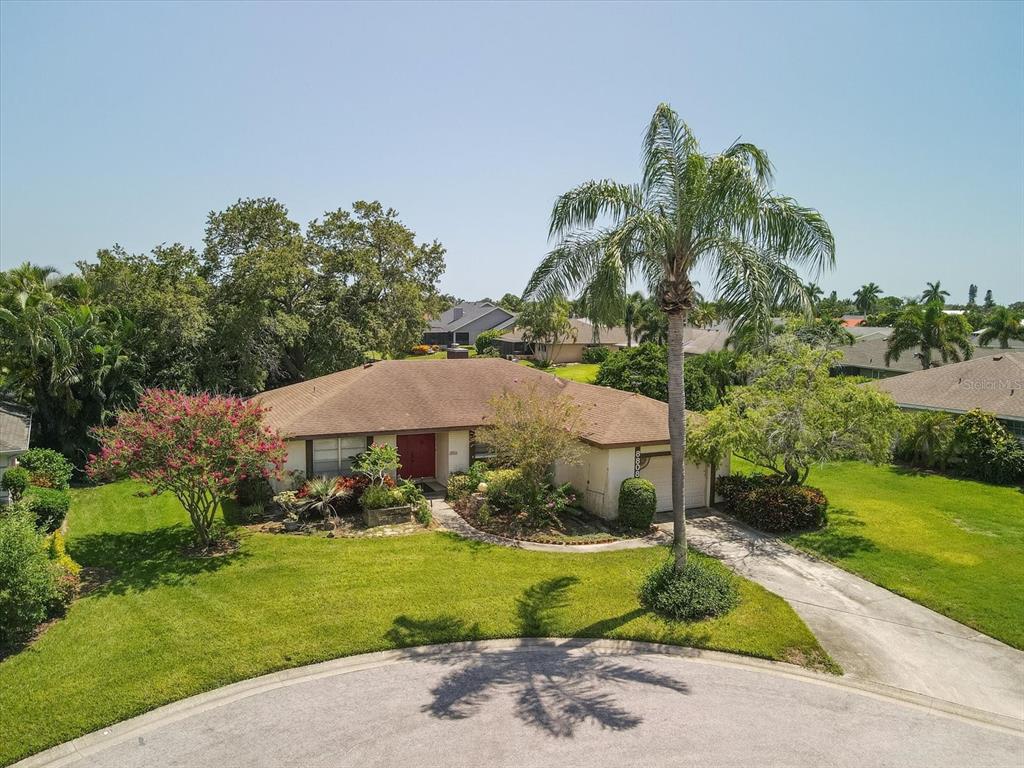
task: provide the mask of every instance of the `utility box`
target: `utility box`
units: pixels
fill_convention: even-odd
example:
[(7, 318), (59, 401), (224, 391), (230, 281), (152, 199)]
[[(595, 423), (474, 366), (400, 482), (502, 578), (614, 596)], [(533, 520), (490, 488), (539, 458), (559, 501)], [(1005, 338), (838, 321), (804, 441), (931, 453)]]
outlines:
[(447, 359), (469, 359), (469, 350), (466, 348), (447, 348)]

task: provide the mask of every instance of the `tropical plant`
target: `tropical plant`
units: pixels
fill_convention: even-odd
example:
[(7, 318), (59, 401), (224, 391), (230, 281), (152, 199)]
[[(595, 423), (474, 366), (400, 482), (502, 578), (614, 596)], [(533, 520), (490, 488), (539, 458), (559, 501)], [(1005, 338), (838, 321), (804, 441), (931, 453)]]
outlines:
[(886, 366), (909, 350), (916, 350), (915, 355), (919, 360), (923, 369), (928, 369), (932, 366), (933, 352), (937, 352), (943, 363), (971, 359), (973, 352), (969, 325), (962, 316), (944, 314), (941, 301), (933, 301), (925, 305), (917, 304), (909, 305), (900, 312), (893, 326), (893, 331), (888, 340), (885, 360)]
[(985, 294), (983, 304), (983, 308), (987, 309), (991, 309), (995, 307), (995, 303), (992, 290), (988, 289)]
[(651, 344), (664, 346), (668, 340), (668, 317), (661, 309), (653, 298), (647, 298), (637, 311), (635, 325), (635, 332), (636, 340), (641, 344)]
[(623, 321), (624, 329), (627, 341), (627, 347), (633, 347), (635, 332), (644, 306), (647, 300), (640, 291), (635, 291), (627, 295), (624, 304)]
[(547, 297), (540, 301), (531, 301), (524, 305), (517, 319), (517, 325), (521, 329), (523, 341), (533, 346), (536, 351), (540, 347), (543, 351), (539, 361), (550, 364), (557, 347), (569, 340), (576, 341), (576, 330), (570, 320), (570, 304), (561, 295)]
[(941, 411), (907, 414), (895, 451), (898, 457), (917, 466), (945, 470), (952, 448), (952, 442), (955, 420), (951, 414)]
[(368, 450), (356, 457), (353, 463), (354, 471), (368, 478), (372, 485), (381, 486), (386, 485), (388, 480), (392, 479), (392, 475), (401, 469), (400, 457), (396, 446), (388, 443), (374, 442)]
[(968, 296), (967, 307), (970, 308), (976, 306), (977, 302), (978, 286), (972, 283), (969, 287)]
[(285, 461), (286, 449), (280, 437), (265, 426), (262, 419), (265, 410), (257, 401), (205, 394), (194, 396), (173, 391), (152, 389), (142, 394), (137, 411), (119, 411), (115, 425), (95, 429), (95, 434), (101, 446), (99, 453), (90, 456), (87, 472), (92, 479), (101, 480), (127, 475), (150, 484), (156, 492), (171, 491), (188, 513), (199, 544), (207, 548), (211, 543), (214, 520), (224, 500), (232, 494), (238, 482), (253, 477), (268, 478), (279, 473)]
[(703, 267), (713, 275), (715, 292), (727, 312), (739, 326), (753, 326), (767, 338), (774, 306), (807, 301), (795, 265), (818, 269), (830, 267), (835, 259), (832, 233), (819, 213), (771, 191), (772, 167), (765, 153), (753, 144), (737, 142), (718, 155), (705, 155), (690, 129), (667, 104), (656, 108), (643, 143), (643, 173), (639, 184), (624, 184), (606, 180), (586, 182), (559, 197), (551, 213), (550, 234), (559, 241), (533, 274), (523, 295), (535, 298), (561, 294), (598, 283), (606, 258), (615, 258), (626, 283), (633, 277), (643, 280), (667, 319), (669, 416), (672, 468), (674, 527), (673, 544), (676, 568), (683, 569), (686, 558), (684, 486), (685, 412), (683, 357), (684, 329), (696, 295), (692, 272)]
[(864, 316), (873, 311), (874, 307), (881, 295), (882, 291), (881, 287), (874, 282), (870, 282), (861, 286), (854, 294), (854, 305)]
[(926, 282), (926, 289), (922, 292), (921, 299), (925, 304), (937, 302), (944, 306), (946, 298), (950, 295), (949, 292), (941, 288), (941, 281), (935, 281), (934, 283), (930, 282)]
[(804, 288), (806, 294), (809, 302), (813, 308), (816, 308), (824, 293), (823, 289), (816, 283), (812, 281), (806, 284)]
[(352, 491), (338, 482), (338, 477), (329, 477), (317, 476), (307, 480), (305, 487), (305, 494), (301, 501), (301, 507), (304, 514), (311, 517), (319, 517), (325, 520), (330, 521), (336, 517), (337, 506), (352, 496)]
[(668, 374), (666, 350), (664, 346), (645, 342), (636, 347), (617, 350), (601, 363), (594, 384), (632, 392), (663, 401), (668, 401)]
[(979, 338), (979, 344), (986, 348), (992, 341), (998, 340), (1000, 349), (1008, 349), (1012, 340), (1024, 340), (1024, 328), (1019, 317), (1014, 314), (1006, 307), (997, 307), (988, 317)]

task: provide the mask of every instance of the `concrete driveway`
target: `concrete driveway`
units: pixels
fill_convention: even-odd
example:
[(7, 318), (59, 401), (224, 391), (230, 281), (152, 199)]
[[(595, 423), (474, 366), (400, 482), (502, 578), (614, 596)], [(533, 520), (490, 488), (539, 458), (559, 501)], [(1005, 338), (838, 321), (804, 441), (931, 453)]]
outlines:
[(25, 761), (23, 766), (64, 765), (80, 768), (210, 768), (300, 766), (585, 766), (604, 765), (683, 766), (1020, 766), (1024, 758), (1024, 733), (931, 709), (925, 700), (909, 701), (845, 686), (842, 681), (784, 665), (711, 653), (627, 643), (603, 641), (498, 641), (352, 657), (250, 680), (168, 706)]
[(973, 708), (1024, 720), (1024, 653), (854, 575), (802, 553), (772, 537), (715, 514), (694, 517), (688, 524), (689, 544), (720, 559), (739, 573), (786, 599), (809, 626), (824, 647), (852, 678), (873, 681)]

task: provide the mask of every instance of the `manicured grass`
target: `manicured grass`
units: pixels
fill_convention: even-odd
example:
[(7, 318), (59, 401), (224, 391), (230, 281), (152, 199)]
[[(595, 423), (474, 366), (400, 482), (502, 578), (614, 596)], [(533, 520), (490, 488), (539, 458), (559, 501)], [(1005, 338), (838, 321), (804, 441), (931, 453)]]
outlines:
[[(877, 467), (857, 462), (844, 462), (813, 469), (808, 483), (822, 489), (830, 501), (829, 524), (821, 531), (788, 537), (792, 544), (1015, 647), (1024, 649), (1024, 599), (1020, 599), (1024, 576), (1024, 496), (1020, 489), (922, 473), (898, 466)], [(734, 459), (734, 469), (744, 464)]]
[[(584, 383), (593, 383), (596, 378), (600, 364), (574, 363), (569, 364), (559, 365), (543, 370), (550, 372), (559, 377)], [(524, 360), (519, 363), (532, 367), (532, 362)]]
[(272, 671), (351, 654), (426, 643), (514, 636), (566, 636), (628, 638), (703, 647), (827, 667), (831, 663), (809, 630), (782, 599), (747, 581), (741, 582), (741, 606), (719, 619), (688, 624), (667, 622), (639, 608), (636, 593), (641, 578), (668, 554), (664, 547), (595, 554), (550, 554), (494, 547), (434, 532), (390, 539), (351, 540), (247, 533), (235, 555), (193, 560), (178, 554), (190, 536), (184, 513), (171, 496), (138, 496), (141, 486), (128, 482), (74, 492), (69, 547), (80, 563), (116, 572), (109, 584), (75, 602), (66, 617), (55, 624), (31, 646), (0, 664), (0, 764), (13, 760), (183, 697)]

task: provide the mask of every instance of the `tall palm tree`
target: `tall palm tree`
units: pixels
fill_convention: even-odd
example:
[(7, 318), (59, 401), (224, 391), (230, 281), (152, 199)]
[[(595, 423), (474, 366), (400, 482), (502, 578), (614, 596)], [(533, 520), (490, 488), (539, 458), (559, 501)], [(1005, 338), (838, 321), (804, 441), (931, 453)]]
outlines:
[(812, 308), (816, 307), (820, 299), (823, 297), (824, 293), (823, 289), (816, 283), (812, 281), (806, 284), (804, 287), (805, 292)]
[(642, 181), (626, 185), (609, 180), (588, 181), (558, 197), (551, 214), (550, 235), (559, 242), (535, 270), (524, 293), (539, 297), (593, 282), (607, 253), (615, 253), (625, 276), (642, 278), (667, 319), (669, 430), (672, 457), (673, 547), (677, 571), (686, 565), (684, 478), (686, 431), (683, 354), (685, 319), (696, 303), (692, 271), (704, 267), (713, 275), (715, 292), (740, 326), (754, 327), (766, 337), (770, 332), (772, 307), (806, 299), (796, 266), (824, 269), (834, 264), (834, 241), (828, 225), (817, 211), (798, 205), (793, 199), (772, 193), (772, 167), (765, 153), (753, 144), (737, 142), (718, 155), (703, 154), (695, 135), (666, 103), (655, 109), (643, 143)]
[(986, 324), (979, 337), (980, 346), (986, 347), (994, 340), (998, 340), (1001, 349), (1009, 349), (1010, 340), (1024, 340), (1024, 327), (1018, 317), (1005, 307), (999, 307), (993, 311), (986, 321)]
[(923, 369), (929, 369), (932, 365), (933, 351), (937, 351), (943, 362), (966, 360), (972, 358), (973, 348), (970, 338), (970, 329), (965, 319), (958, 315), (948, 315), (943, 312), (943, 305), (940, 299), (923, 305), (916, 304), (906, 307), (896, 319), (885, 356), (886, 366), (893, 360), (898, 360), (903, 353), (915, 349)]
[(636, 324), (636, 333), (638, 341), (645, 344), (650, 343), (660, 345), (668, 344), (668, 328), (667, 317), (662, 311), (654, 299), (648, 298), (638, 310)]
[(941, 289), (941, 280), (934, 282), (926, 282), (926, 288), (922, 294), (922, 301), (926, 304), (937, 301), (945, 305), (945, 299), (950, 295), (948, 291)]
[(632, 347), (633, 343), (634, 335), (646, 299), (641, 292), (635, 291), (627, 295), (624, 305), (624, 315), (623, 319), (625, 332), (627, 341), (627, 347)]
[(856, 308), (865, 316), (872, 311), (874, 307), (881, 295), (882, 291), (881, 287), (872, 281), (867, 284), (861, 286), (854, 294), (854, 303)]

